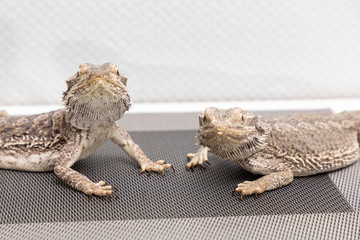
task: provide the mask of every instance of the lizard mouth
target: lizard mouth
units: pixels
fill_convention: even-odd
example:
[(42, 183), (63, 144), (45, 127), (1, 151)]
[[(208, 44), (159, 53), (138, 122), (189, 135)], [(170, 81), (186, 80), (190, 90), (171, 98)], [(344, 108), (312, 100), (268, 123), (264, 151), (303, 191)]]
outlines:
[(256, 131), (252, 131), (239, 129), (232, 129), (216, 128), (212, 128), (210, 129), (203, 129), (201, 132), (201, 138), (204, 139), (208, 140), (216, 138), (218, 142), (227, 143), (234, 142), (235, 144), (239, 144), (240, 142), (249, 140), (250, 139), (257, 133)]
[(255, 131), (240, 129), (209, 128), (207, 129), (203, 129), (198, 132), (197, 139), (197, 143), (210, 148), (212, 152), (218, 156), (223, 159), (232, 159), (236, 158), (241, 159), (245, 158), (249, 156), (266, 145), (265, 141), (267, 136), (260, 135)]
[(210, 148), (212, 152), (218, 156), (222, 159), (243, 159), (249, 156), (250, 156), (261, 149), (265, 147), (266, 144), (262, 138), (253, 137), (252, 139), (244, 141), (238, 141), (237, 143), (234, 141), (231, 142), (227, 141), (220, 142), (220, 141), (215, 143), (213, 142), (208, 142), (204, 144), (206, 146)]
[(74, 88), (73, 90), (76, 91), (82, 89), (87, 89), (85, 88), (94, 82), (97, 81), (103, 81), (109, 83), (115, 87), (119, 88), (123, 90), (126, 90), (126, 87), (123, 85), (118, 84), (111, 80), (106, 78), (96, 77), (97, 78), (92, 78), (91, 80), (84, 84), (80, 86)]

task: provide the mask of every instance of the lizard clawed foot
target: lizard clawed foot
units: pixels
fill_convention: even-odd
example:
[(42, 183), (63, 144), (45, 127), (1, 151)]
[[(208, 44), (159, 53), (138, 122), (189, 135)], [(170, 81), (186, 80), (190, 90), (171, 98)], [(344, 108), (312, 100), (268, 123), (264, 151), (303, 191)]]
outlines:
[(172, 169), (175, 173), (175, 171), (174, 167), (170, 164), (169, 164), (162, 160), (157, 160), (159, 161), (155, 162), (150, 161), (143, 164), (142, 164), (141, 168), (140, 173), (141, 174), (145, 172), (148, 172), (150, 176), (150, 172), (158, 172), (162, 174), (163, 176), (165, 173), (165, 169)]
[(235, 193), (241, 192), (241, 194), (240, 198), (242, 199), (244, 195), (251, 195), (255, 194), (256, 195), (262, 193), (266, 190), (264, 186), (260, 185), (258, 182), (254, 181), (244, 181), (244, 182), (239, 184), (233, 193), (235, 195), (237, 194)]
[(198, 152), (194, 154), (192, 153), (187, 154), (187, 159), (190, 160), (192, 160), (187, 164), (186, 165), (186, 169), (189, 170), (189, 169), (193, 170), (195, 166), (199, 165), (200, 166), (203, 168), (205, 168), (204, 163), (210, 164), (207, 154), (208, 154), (208, 148), (204, 147), (201, 147), (198, 151)]
[(119, 197), (112, 191), (117, 189), (114, 188), (114, 187), (107, 185), (105, 181), (101, 181), (97, 183), (93, 183), (86, 192), (86, 194), (90, 196), (93, 195), (99, 196), (102, 197), (104, 196), (109, 198), (112, 195)]

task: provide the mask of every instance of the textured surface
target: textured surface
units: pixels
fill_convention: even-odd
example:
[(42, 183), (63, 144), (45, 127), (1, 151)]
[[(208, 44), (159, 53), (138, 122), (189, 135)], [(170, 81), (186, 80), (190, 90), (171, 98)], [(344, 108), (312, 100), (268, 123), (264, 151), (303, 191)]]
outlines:
[(112, 239), (116, 238), (127, 239), (310, 239), (333, 239), (342, 240), (346, 239), (357, 240), (360, 236), (360, 232), (359, 224), (360, 218), (358, 214), (349, 214), (339, 213), (337, 214), (286, 215), (250, 216), (236, 217), (196, 218), (164, 219), (120, 221), (102, 221), (55, 223), (23, 224), (0, 225), (0, 232), (5, 239), (14, 239), (14, 237), (32, 239), (62, 239), (66, 238), (73, 239)]
[(66, 90), (64, 82), (74, 71), (79, 63), (86, 62), (100, 63), (109, 61), (116, 62), (121, 70), (129, 79), (129, 89), (134, 102), (163, 101), (186, 101), (305, 98), (344, 97), (359, 97), (360, 57), (360, 31), (359, 2), (352, 0), (311, 0), (293, 1), (283, 0), (263, 1), (209, 1), (205, 2), (188, 0), (163, 1), (151, 0), (145, 2), (137, 0), (133, 1), (59, 0), (49, 1), (27, 0), (3, 0), (0, 9), (0, 83), (1, 89), (0, 104), (58, 104), (61, 98), (60, 90)]
[[(50, 173), (37, 174), (27, 173), (18, 174), (16, 180), (31, 188), (27, 189), (22, 185), (12, 185), (12, 188), (6, 187), (8, 180), (0, 179), (0, 187), (8, 191), (1, 190), (0, 200), (13, 198), (14, 202), (6, 205), (19, 206), (29, 205), (29, 207), (13, 210), (14, 217), (7, 213), (8, 218), (19, 219), (23, 215), (27, 219), (27, 223), (0, 224), (0, 235), (6, 239), (22, 238), (35, 239), (51, 238), (56, 239), (72, 238), (83, 239), (95, 238), (102, 239), (120, 238), (125, 239), (192, 239), (196, 238), (207, 239), (257, 238), (278, 239), (360, 239), (360, 219), (359, 215), (360, 199), (360, 161), (350, 167), (333, 172), (327, 175), (316, 176), (313, 181), (324, 180), (326, 191), (317, 191), (317, 196), (325, 196), (331, 198), (331, 194), (338, 196), (338, 191), (343, 195), (334, 202), (340, 203), (341, 207), (337, 210), (329, 210), (333, 205), (321, 206), (324, 202), (314, 205), (309, 203), (301, 210), (297, 202), (294, 208), (282, 209), (282, 211), (298, 211), (298, 214), (278, 214), (264, 215), (268, 208), (263, 212), (254, 213), (250, 216), (232, 214), (224, 216), (220, 213), (215, 217), (202, 215), (198, 217), (125, 220), (112, 220), (102, 221), (96, 216), (90, 221), (70, 221), (79, 211), (72, 212), (69, 217), (65, 216), (60, 222), (52, 222), (53, 215), (61, 216), (60, 210), (54, 207), (51, 212), (44, 211), (51, 205), (65, 206), (67, 204), (75, 205), (87, 216), (104, 211), (113, 217), (112, 209), (101, 208), (106, 204), (114, 206), (116, 198), (109, 201), (95, 198), (89, 199), (62, 184)], [(162, 194), (167, 195), (168, 191), (180, 194), (173, 189), (161, 190), (168, 180), (172, 181), (183, 173), (185, 177), (190, 175), (192, 180), (202, 180), (210, 172), (214, 174), (218, 171), (225, 170), (231, 162), (222, 162), (214, 158), (209, 170), (190, 173), (178, 168), (175, 176), (170, 174), (164, 178), (156, 175), (150, 177), (151, 184), (147, 182), (147, 176), (137, 176), (138, 170), (133, 162), (125, 156), (120, 149), (113, 146), (117, 149), (113, 152), (104, 152), (105, 148), (98, 151), (85, 161), (90, 161), (101, 156), (102, 162), (96, 163), (97, 169), (89, 169), (89, 173), (94, 181), (106, 175), (110, 176), (114, 175), (114, 170), (110, 166), (129, 168), (130, 172), (122, 171), (120, 175), (114, 176), (114, 181), (123, 181), (129, 184), (129, 177), (145, 184), (137, 185), (132, 188), (123, 188), (122, 196), (141, 189), (144, 193), (136, 193), (141, 202), (152, 201), (151, 196), (158, 200)], [(226, 192), (224, 197), (235, 204), (245, 204), (259, 210), (258, 201), (267, 201), (270, 205), (272, 210), (290, 205), (283, 205), (279, 198), (285, 198), (285, 204), (288, 196), (282, 196), (283, 193), (293, 193), (296, 197), (309, 196), (306, 190), (311, 189), (311, 182), (305, 185), (294, 183), (285, 188), (266, 193), (257, 199), (251, 198), (241, 201), (237, 198), (233, 198), (230, 193), (232, 189)], [(156, 132), (156, 140), (152, 145), (154, 149), (143, 149), (147, 152), (157, 152), (163, 156), (171, 157), (167, 160), (182, 158), (176, 166), (184, 166), (185, 158), (178, 157), (179, 149), (173, 154), (166, 152), (167, 148), (174, 150), (175, 146), (169, 142), (161, 144), (164, 132)], [(167, 130), (187, 129), (194, 120), (179, 114), (178, 118), (183, 121), (169, 121), (168, 125), (162, 125)], [(156, 116), (143, 114), (141, 120), (134, 114), (121, 120), (123, 126), (131, 126), (136, 130), (136, 124)], [(209, 211), (218, 205), (206, 200), (219, 197), (207, 195), (205, 199), (196, 200), (195, 204), (204, 203), (195, 213), (197, 214), (206, 207), (207, 214), (214, 214)], [(151, 133), (145, 132), (139, 124), (140, 133), (132, 133), (141, 146), (144, 140), (143, 136)], [(52, 202), (50, 197), (59, 198), (51, 193), (60, 190), (61, 195), (65, 193), (65, 202)], [(40, 179), (48, 179), (42, 187), (29, 186), (28, 181), (40, 181)], [(175, 213), (176, 209), (163, 209), (160, 204), (152, 207), (160, 210), (161, 214)], [(35, 223), (28, 219), (39, 217), (47, 217), (47, 222)], [(199, 187), (197, 195), (202, 195), (213, 190)], [(34, 209), (37, 203), (30, 196), (36, 196), (44, 204)], [(225, 182), (235, 181), (230, 175), (223, 175)], [(158, 115), (159, 122), (166, 122), (166, 115)], [(325, 213), (318, 213), (317, 207), (328, 208)], [(190, 150), (197, 147), (192, 142), (186, 144)], [(189, 207), (189, 203), (181, 202), (177, 209), (183, 209), (182, 205)], [(1, 176), (13, 174), (9, 171), (1, 171)], [(280, 113), (263, 113), (264, 116), (274, 116)], [(82, 171), (83, 163), (79, 162), (77, 169)], [(184, 181), (190, 179), (186, 178), (177, 184), (184, 187)], [(335, 189), (327, 176), (332, 180), (338, 190)], [(215, 186), (220, 184), (211, 182), (207, 185)], [(235, 175), (237, 181), (244, 176)], [(161, 130), (161, 127), (154, 125), (155, 130)], [(34, 216), (29, 216), (29, 211), (34, 211)], [(128, 203), (121, 203), (125, 210)], [(344, 205), (349, 211), (345, 212), (338, 212), (344, 210)], [(79, 201), (71, 204), (70, 199)], [(149, 192), (148, 183), (153, 188)], [(16, 194), (17, 200), (10, 195)], [(182, 211), (178, 211), (182, 214), (189, 214)], [(179, 131), (186, 135), (187, 131)], [(304, 215), (301, 211), (309, 212)], [(132, 207), (136, 203), (129, 203)], [(153, 130), (149, 125), (148, 130)], [(224, 207), (224, 202), (219, 204)], [(186, 186), (182, 191), (190, 187)], [(0, 209), (2, 215), (4, 209)], [(316, 186), (322, 188), (321, 184)]]

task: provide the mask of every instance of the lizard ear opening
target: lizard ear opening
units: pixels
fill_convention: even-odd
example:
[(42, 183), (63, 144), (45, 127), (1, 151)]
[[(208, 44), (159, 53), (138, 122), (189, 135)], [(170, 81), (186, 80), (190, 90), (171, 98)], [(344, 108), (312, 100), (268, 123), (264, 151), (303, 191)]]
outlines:
[(263, 134), (268, 134), (271, 130), (271, 126), (269, 124), (259, 121), (261, 122), (257, 122), (255, 125), (255, 127), (258, 132), (258, 133)]

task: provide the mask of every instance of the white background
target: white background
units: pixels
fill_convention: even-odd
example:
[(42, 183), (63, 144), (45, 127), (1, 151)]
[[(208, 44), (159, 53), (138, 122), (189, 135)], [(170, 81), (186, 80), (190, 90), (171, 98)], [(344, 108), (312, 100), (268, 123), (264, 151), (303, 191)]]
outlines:
[(360, 98), (360, 2), (352, 0), (275, 0), (269, 1), (249, 0), (237, 1), (221, 0), (198, 1), (190, 0), (157, 1), (79, 0), (56, 0), (50, 1), (28, 0), (2, 0), (0, 7), (0, 106), (61, 104), (62, 93), (66, 88), (65, 80), (77, 71), (78, 65), (83, 62), (100, 63), (111, 61), (117, 63), (121, 72), (129, 78), (128, 85), (134, 103), (175, 102), (210, 101), (236, 101), (285, 99)]

